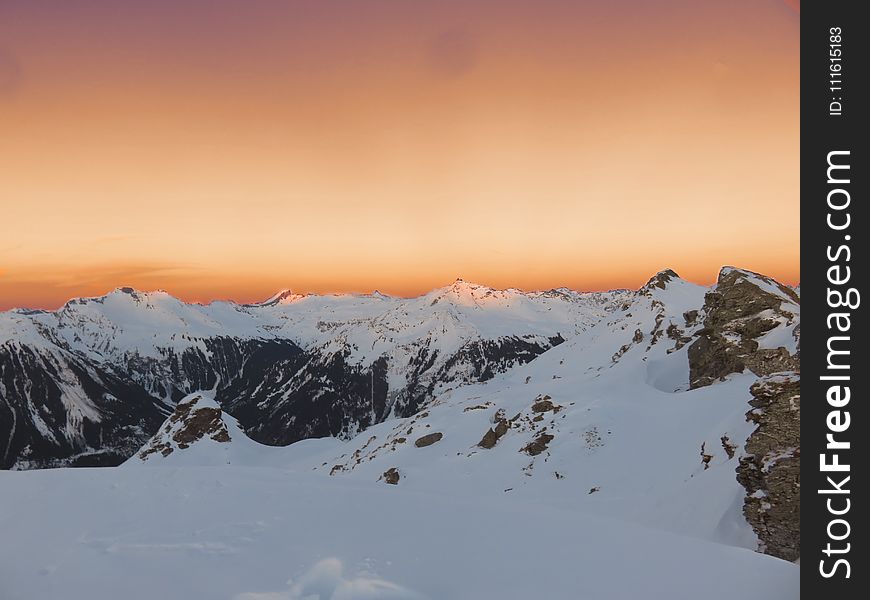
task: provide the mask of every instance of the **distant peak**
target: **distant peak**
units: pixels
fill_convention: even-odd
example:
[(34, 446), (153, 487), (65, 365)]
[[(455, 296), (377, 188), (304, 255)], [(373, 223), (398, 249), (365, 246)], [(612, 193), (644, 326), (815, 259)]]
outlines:
[(136, 301), (141, 301), (142, 297), (147, 296), (148, 292), (143, 292), (132, 287), (126, 286), (118, 287), (101, 296), (85, 297), (79, 297), (68, 300), (61, 309), (79, 305), (81, 306), (93, 303), (103, 304), (107, 299), (123, 297), (129, 297)]
[(641, 291), (650, 291), (654, 288), (665, 289), (670, 282), (676, 279), (680, 279), (679, 275), (672, 269), (664, 269), (655, 274), (641, 289)]
[(433, 299), (431, 304), (436, 304), (443, 300), (456, 305), (477, 306), (492, 301), (507, 300), (522, 292), (515, 290), (499, 290), (483, 285), (469, 282), (461, 278), (457, 278), (451, 285), (434, 290), (425, 296)]
[(300, 298), (304, 297), (304, 295), (296, 294), (290, 289), (282, 289), (267, 299), (261, 302), (251, 304), (250, 306), (274, 306), (280, 304), (288, 304)]
[(486, 286), (467, 281), (461, 278), (457, 278), (451, 285), (446, 288), (448, 291), (461, 292), (487, 291), (487, 290), (492, 291), (492, 289)]
[(488, 290), (492, 289), (487, 286), (471, 282), (459, 277), (448, 287), (455, 289), (483, 289)]

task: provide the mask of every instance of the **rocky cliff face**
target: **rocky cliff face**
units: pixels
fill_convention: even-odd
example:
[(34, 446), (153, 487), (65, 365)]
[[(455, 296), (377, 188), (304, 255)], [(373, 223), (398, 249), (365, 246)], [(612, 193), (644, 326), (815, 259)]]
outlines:
[(692, 388), (705, 386), (746, 369), (760, 376), (778, 372), (799, 369), (799, 358), (797, 354), (799, 301), (797, 293), (767, 277), (748, 271), (725, 267), (720, 273), (716, 286), (706, 296), (702, 312), (703, 326), (689, 349), (690, 383)]
[(751, 387), (751, 408), (746, 418), (758, 426), (746, 442), (745, 455), (741, 457), (737, 473), (738, 480), (747, 491), (744, 507), (744, 514), (760, 539), (762, 552), (788, 560), (796, 560), (800, 555), (800, 378), (798, 373), (786, 373), (764, 377)]
[(758, 536), (763, 552), (789, 560), (798, 559), (800, 551), (799, 507), (800, 485), (800, 321), (800, 297), (796, 291), (759, 274), (726, 267), (721, 272), (716, 286), (706, 296), (702, 312), (703, 326), (688, 350), (691, 388), (700, 388), (725, 379), (728, 375), (748, 370), (761, 378), (750, 388), (752, 409), (747, 414), (747, 420), (757, 425), (746, 442), (737, 471), (738, 480), (746, 490), (744, 514)]
[(139, 447), (161, 423), (168, 412), (165, 406), (128, 378), (60, 348), (46, 345), (32, 345), (10, 342), (0, 345), (0, 468), (34, 468), (68, 466), (102, 466), (119, 464)]

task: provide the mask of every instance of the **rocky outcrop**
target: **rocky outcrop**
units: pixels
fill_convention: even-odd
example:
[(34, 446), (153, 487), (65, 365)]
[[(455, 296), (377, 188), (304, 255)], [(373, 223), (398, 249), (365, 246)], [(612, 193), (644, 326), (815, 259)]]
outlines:
[(663, 290), (667, 288), (667, 284), (676, 279), (679, 279), (679, 275), (671, 269), (665, 269), (653, 276), (645, 285), (640, 288), (639, 293), (649, 295), (653, 289), (661, 289)]
[(419, 438), (415, 441), (415, 445), (417, 448), (421, 448), (429, 446), (441, 440), (444, 435), (440, 432), (430, 433)]
[(550, 442), (554, 439), (554, 435), (549, 434), (542, 430), (534, 439), (521, 449), (521, 451), (531, 456), (536, 456), (546, 451)]
[(744, 515), (758, 536), (761, 551), (788, 560), (796, 560), (800, 554), (800, 374), (792, 372), (764, 377), (751, 387), (752, 399), (749, 404), (753, 407), (747, 414), (747, 419), (758, 425), (748, 439), (737, 472), (737, 478), (747, 493), (744, 505)]
[(181, 401), (161, 429), (138, 454), (139, 460), (148, 460), (151, 455), (158, 454), (166, 458), (176, 450), (183, 450), (206, 438), (219, 443), (231, 442), (231, 437), (223, 418), (222, 410), (214, 400), (203, 395), (192, 394)]
[(499, 411), (494, 418), (495, 422), (495, 426), (488, 429), (481, 440), (477, 445), (482, 448), (487, 449), (492, 449), (496, 444), (507, 432), (511, 426), (511, 421), (505, 418), (503, 411)]
[(562, 408), (562, 407), (553, 403), (552, 398), (548, 395), (539, 395), (535, 400), (535, 401), (532, 405), (532, 412), (537, 413), (542, 413), (551, 411), (555, 413), (559, 412)]
[(393, 485), (397, 485), (401, 477), (399, 472), (397, 468), (394, 467), (389, 469), (383, 473), (382, 478), (385, 483)]
[(765, 340), (767, 334), (778, 328), (790, 328), (792, 340), (798, 338), (794, 333), (801, 299), (793, 290), (761, 275), (747, 271), (726, 267), (721, 270), (717, 284), (705, 297), (703, 328), (696, 333), (696, 340), (689, 346), (690, 388), (706, 386), (731, 374), (748, 370), (760, 376), (778, 372), (799, 369), (799, 356), (786, 347)]
[[(800, 297), (794, 290), (767, 277), (748, 271), (725, 267), (720, 273), (716, 286), (706, 294), (704, 306), (699, 315), (686, 315), (686, 321), (703, 318), (703, 325), (688, 349), (691, 389), (707, 386), (731, 374), (749, 371), (761, 378), (750, 389), (752, 397), (747, 419), (758, 425), (746, 442), (737, 471), (737, 479), (746, 490), (743, 513), (759, 538), (761, 551), (788, 560), (798, 559), (800, 552), (800, 374), (800, 326), (799, 321)], [(736, 454), (737, 445), (725, 435), (720, 441), (729, 459)], [(701, 455), (706, 469), (709, 462), (703, 445)]]

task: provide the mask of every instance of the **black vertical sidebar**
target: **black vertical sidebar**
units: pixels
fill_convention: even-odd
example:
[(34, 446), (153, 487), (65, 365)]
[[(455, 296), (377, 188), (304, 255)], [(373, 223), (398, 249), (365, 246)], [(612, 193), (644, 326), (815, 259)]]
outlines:
[(864, 597), (870, 587), (870, 566), (866, 562), (868, 539), (865, 516), (870, 507), (867, 491), (870, 475), (865, 452), (870, 440), (870, 413), (867, 409), (870, 369), (861, 351), (867, 342), (865, 313), (870, 309), (870, 291), (865, 286), (868, 270), (866, 234), (870, 229), (870, 220), (863, 209), (870, 170), (865, 112), (870, 110), (866, 81), (870, 68), (867, 57), (870, 22), (858, 14), (867, 12), (865, 2), (838, 0), (805, 0), (801, 9), (801, 366), (802, 377), (801, 394), (801, 595), (808, 599), (849, 600)]

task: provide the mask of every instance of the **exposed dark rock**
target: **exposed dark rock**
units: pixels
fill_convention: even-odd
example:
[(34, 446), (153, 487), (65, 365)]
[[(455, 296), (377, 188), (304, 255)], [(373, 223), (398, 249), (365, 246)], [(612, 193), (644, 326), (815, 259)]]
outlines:
[(218, 442), (228, 442), (232, 440), (221, 418), (222, 410), (214, 408), (201, 408), (194, 411), (184, 419), (184, 426), (173, 435), (173, 440), (177, 442), (180, 448), (185, 448), (202, 438), (207, 436)]
[(754, 408), (747, 413), (747, 419), (758, 425), (746, 442), (745, 455), (740, 458), (736, 476), (747, 492), (744, 504), (744, 515), (760, 539), (762, 552), (788, 560), (796, 560), (800, 555), (800, 379), (797, 373), (771, 375), (758, 381), (750, 389), (753, 399), (749, 404)]
[(382, 476), (384, 481), (388, 484), (394, 485), (398, 484), (400, 478), (400, 474), (397, 468), (393, 467), (384, 472)]
[(675, 341), (675, 345), (666, 352), (670, 353), (679, 350), (687, 344), (691, 342), (693, 338), (683, 335), (684, 331), (675, 324), (671, 323), (666, 330), (666, 334), (668, 338)]
[(398, 393), (394, 406), (395, 415), (403, 417), (413, 415), (424, 405), (436, 396), (436, 388), (439, 383), (458, 381), (470, 382), (487, 381), (517, 365), (526, 364), (547, 350), (564, 342), (564, 338), (560, 334), (547, 338), (528, 338), (517, 336), (504, 337), (496, 340), (476, 340), (468, 342), (436, 368), (437, 351), (424, 347), (411, 363), (412, 370), (407, 387)]
[(349, 351), (324, 354), (302, 351), (294, 345), (275, 344), (265, 347), (250, 357), (232, 384), (219, 391), (218, 398), (229, 412), (235, 416), (252, 439), (268, 445), (284, 445), (308, 438), (329, 436), (347, 438), (383, 419), (388, 409), (387, 359), (377, 359), (369, 368), (348, 362)]
[(526, 453), (531, 456), (536, 456), (547, 450), (549, 444), (555, 437), (542, 431), (531, 442), (521, 449), (521, 451)]
[(709, 469), (709, 464), (714, 456), (707, 453), (706, 450), (706, 442), (703, 442), (701, 446), (700, 453), (701, 458), (704, 469), (705, 470)]
[[(482, 448), (486, 449), (490, 449), (494, 447), (499, 439), (505, 435), (510, 427), (510, 422), (502, 416), (498, 418), (498, 420), (494, 428), (490, 428), (484, 435), (480, 442), (477, 445)], [(503, 411), (499, 412), (503, 415)]]
[(435, 432), (430, 434), (425, 435), (419, 438), (415, 442), (415, 446), (419, 448), (426, 447), (431, 445), (441, 440), (444, 435), (440, 432)]
[(621, 357), (631, 348), (631, 344), (626, 344), (621, 346), (619, 350), (611, 357), (612, 362), (618, 362)]
[[(85, 358), (59, 348), (49, 350), (12, 342), (0, 344), (0, 469), (16, 468), (21, 469), (72, 466), (117, 466), (137, 452), (159, 428), (169, 412), (160, 400), (150, 394), (138, 384), (101, 365), (94, 364)], [(70, 412), (65, 396), (71, 388), (89, 401), (94, 410), (93, 416), (85, 413), (78, 423)], [(78, 431), (78, 435), (66, 435), (66, 431)]]
[(733, 443), (727, 435), (723, 435), (720, 439), (723, 449), (724, 449), (729, 460), (735, 457), (737, 445)]
[(679, 275), (671, 269), (666, 269), (661, 271), (654, 276), (641, 288), (641, 292), (648, 292), (655, 288), (662, 289), (666, 289), (667, 284), (674, 279), (679, 279)]
[(535, 413), (542, 413), (551, 411), (555, 413), (560, 411), (562, 407), (553, 403), (551, 397), (547, 394), (542, 396), (538, 396), (532, 406), (532, 411)]
[[(747, 369), (760, 376), (799, 368), (799, 356), (791, 355), (786, 348), (760, 348), (757, 338), (778, 325), (783, 320), (790, 324), (795, 316), (782, 308), (783, 302), (799, 302), (799, 298), (791, 289), (781, 285), (770, 279), (750, 272), (726, 268), (720, 274), (716, 288), (705, 295), (704, 316), (704, 327), (696, 333), (697, 338), (688, 349), (691, 388), (703, 387), (734, 373)], [(754, 281), (761, 282), (783, 293), (777, 294), (761, 288)], [(780, 320), (774, 319), (771, 315), (784, 318)]]
[(186, 449), (196, 442), (206, 437), (221, 443), (230, 442), (231, 438), (222, 417), (221, 409), (208, 406), (196, 406), (201, 397), (196, 396), (178, 405), (176, 409), (166, 422), (162, 431), (153, 437), (148, 447), (143, 449), (139, 454), (140, 459), (145, 460), (150, 454), (159, 453), (165, 457), (172, 453), (174, 449), (169, 439), (180, 449)]
[(489, 428), (477, 445), (478, 446), (485, 449), (490, 449), (494, 447), (497, 443), (498, 437), (493, 428)]

